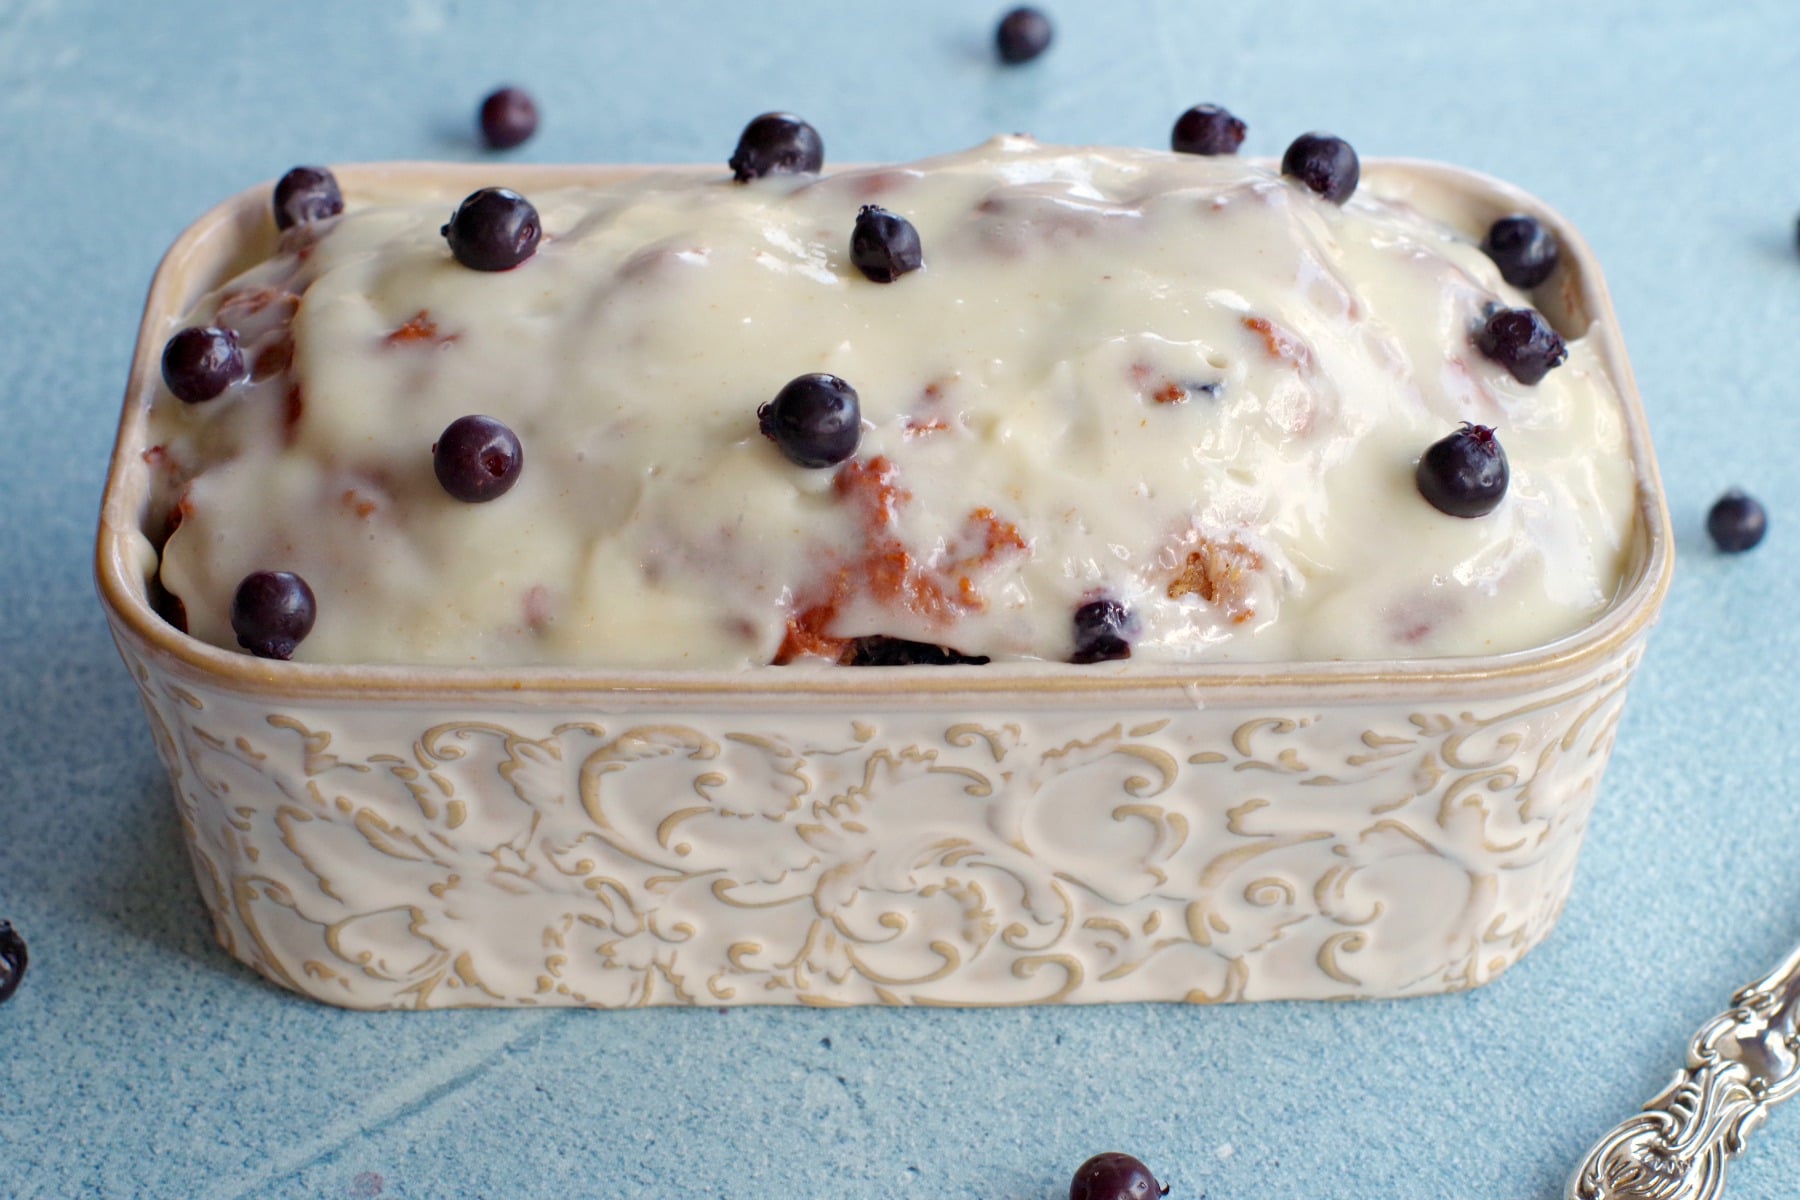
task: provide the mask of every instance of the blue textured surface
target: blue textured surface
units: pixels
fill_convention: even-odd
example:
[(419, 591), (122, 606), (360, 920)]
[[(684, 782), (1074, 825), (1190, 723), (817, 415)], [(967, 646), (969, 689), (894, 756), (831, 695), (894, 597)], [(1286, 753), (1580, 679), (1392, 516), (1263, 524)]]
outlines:
[[(0, 911), (26, 931), (34, 957), (24, 988), (0, 1012), (0, 1194), (23, 1197), (914, 1196), (1044, 1200), (1090, 1152), (1129, 1148), (1173, 1183), (1175, 1200), (1554, 1197), (1587, 1143), (1664, 1083), (1691, 1031), (1800, 935), (1800, 816), (1796, 809), (1800, 415), (1800, 264), (1794, 244), (1800, 39), (1789, 3), (1292, 4), (1061, 0), (1058, 44), (1036, 65), (1003, 71), (986, 51), (994, 11), (965, 1), (531, 4), (0, 0), (0, 411), (8, 447), (0, 581)], [(1367, 153), (1437, 157), (1503, 176), (1546, 198), (1585, 231), (1609, 276), (1657, 438), (1682, 555), (1669, 603), (1630, 703), (1571, 901), (1554, 936), (1496, 984), (1467, 995), (1396, 1003), (995, 1011), (490, 1012), (359, 1016), (281, 994), (212, 946), (143, 719), (93, 600), (89, 563), (94, 514), (142, 297), (159, 253), (217, 199), (298, 162), (478, 157), (469, 122), (477, 99), (503, 79), (535, 89), (546, 121), (518, 161), (723, 161), (744, 119), (774, 106), (807, 113), (836, 161), (911, 158), (1020, 128), (1048, 140), (1163, 144), (1174, 115), (1200, 99), (1225, 103), (1251, 123), (1247, 152), (1278, 153), (1294, 133), (1326, 127)], [(1778, 1113), (1733, 1173), (1730, 1196), (1790, 1196), (1800, 1175), (1800, 1115)], [(1753, 555), (1727, 560), (1704, 543), (1704, 508), (1734, 482), (1770, 504), (1774, 533)]]

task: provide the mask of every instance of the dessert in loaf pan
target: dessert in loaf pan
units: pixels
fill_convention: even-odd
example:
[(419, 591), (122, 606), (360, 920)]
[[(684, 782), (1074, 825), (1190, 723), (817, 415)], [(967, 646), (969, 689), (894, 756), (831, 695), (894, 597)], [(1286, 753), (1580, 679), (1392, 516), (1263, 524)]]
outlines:
[(919, 163), (819, 173), (817, 135), (790, 116), (753, 121), (730, 168), (371, 166), (302, 170), (226, 202), (179, 239), (151, 288), (97, 544), (101, 595), (170, 775), (202, 892), (226, 949), (279, 984), (351, 1007), (651, 1003), (974, 1004), (1412, 995), (1487, 981), (1547, 933), (1563, 901), (1629, 678), (1669, 579), (1672, 546), (1645, 423), (1597, 267), (1567, 223), (1518, 190), (1441, 164), (1359, 161), (1341, 141), (1309, 134), (1277, 165), (1218, 155), (1047, 146), (1016, 136)]

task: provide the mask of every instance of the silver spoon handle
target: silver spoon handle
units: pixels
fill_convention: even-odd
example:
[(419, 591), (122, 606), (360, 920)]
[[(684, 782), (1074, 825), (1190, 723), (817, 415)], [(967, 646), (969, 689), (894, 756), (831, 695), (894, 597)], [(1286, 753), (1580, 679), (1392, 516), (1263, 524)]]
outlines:
[(1566, 1200), (1712, 1200), (1721, 1194), (1727, 1162), (1742, 1152), (1745, 1138), (1763, 1122), (1769, 1108), (1800, 1090), (1800, 947), (1796, 947), (1774, 971), (1735, 993), (1732, 1008), (1708, 1021), (1689, 1043), (1686, 1066), (1660, 1094), (1594, 1145), (1568, 1183)]

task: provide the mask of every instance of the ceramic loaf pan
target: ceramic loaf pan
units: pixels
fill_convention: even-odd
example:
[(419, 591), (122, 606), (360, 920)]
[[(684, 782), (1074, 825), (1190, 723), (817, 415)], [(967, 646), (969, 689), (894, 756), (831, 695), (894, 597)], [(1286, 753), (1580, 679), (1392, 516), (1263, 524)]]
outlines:
[[(167, 770), (201, 892), (224, 948), (270, 980), (323, 1001), (357, 1008), (771, 1003), (972, 1005), (1410, 996), (1463, 989), (1489, 981), (1547, 934), (1563, 904), (1627, 689), (1672, 572), (1672, 540), (1644, 418), (1599, 271), (1575, 231), (1534, 199), (1492, 180), (1438, 164), (1368, 162), (1363, 178), (1417, 199), (1456, 192), (1491, 217), (1527, 211), (1548, 223), (1567, 256), (1556, 294), (1536, 298), (1562, 330), (1592, 338), (1623, 399), (1638, 487), (1632, 559), (1617, 601), (1587, 629), (1540, 649), (1484, 658), (1281, 664), (785, 668), (733, 672), (357, 667), (271, 662), (206, 646), (163, 622), (147, 599), (157, 554), (141, 527), (149, 484), (144, 431), (164, 338), (191, 303), (272, 246), (267, 186), (251, 189), (201, 218), (172, 247), (152, 285), (103, 502), (96, 555), (100, 597)], [(339, 169), (350, 203), (377, 194), (460, 196), (495, 181), (526, 190), (619, 178), (632, 168), (389, 165)]]

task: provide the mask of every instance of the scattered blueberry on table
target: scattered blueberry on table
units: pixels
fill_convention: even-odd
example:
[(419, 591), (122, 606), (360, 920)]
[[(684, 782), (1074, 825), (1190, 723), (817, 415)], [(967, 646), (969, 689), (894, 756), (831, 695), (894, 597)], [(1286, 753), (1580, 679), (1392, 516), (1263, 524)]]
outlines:
[(754, 118), (743, 130), (735, 150), (728, 162), (736, 182), (743, 183), (772, 174), (816, 173), (822, 168), (824, 157), (823, 143), (818, 131), (810, 124), (794, 114), (783, 112), (769, 112)]
[(444, 491), (457, 500), (469, 503), (483, 503), (499, 498), (514, 486), (522, 471), (523, 456), (520, 441), (510, 428), (492, 417), (473, 413), (457, 419), (446, 428), (432, 448), (434, 472)]
[(760, 406), (757, 413), (761, 433), (773, 441), (788, 459), (801, 467), (818, 468), (836, 465), (853, 456), (860, 441), (861, 421), (859, 394), (846, 381), (834, 375), (819, 373), (799, 376), (784, 386), (773, 400)]
[(241, 646), (258, 657), (283, 660), (290, 659), (297, 646), (312, 630), (316, 616), (316, 601), (310, 586), (298, 574), (282, 571), (257, 571), (245, 577), (236, 590), (231, 609), (231, 624)]
[(170, 391), (181, 400), (191, 405), (215, 399), (247, 375), (247, 367), (236, 336), (231, 330), (212, 327), (191, 327), (178, 332), (166, 343), (161, 362), (162, 375)]
[(484, 98), (478, 113), (478, 124), (483, 140), (488, 147), (498, 150), (510, 149), (522, 144), (533, 136), (538, 127), (539, 115), (534, 98), (522, 88), (508, 85), (497, 89)]
[(1208, 156), (1236, 154), (1245, 138), (1247, 127), (1244, 122), (1222, 107), (1212, 104), (1198, 104), (1188, 109), (1176, 120), (1171, 133), (1171, 147), (1174, 152)]
[(1328, 201), (1342, 205), (1354, 193), (1360, 178), (1360, 164), (1358, 156), (1347, 141), (1332, 135), (1314, 132), (1301, 135), (1291, 143), (1284, 154), (1281, 166), (1282, 174), (1296, 179), (1309, 189)]
[(879, 283), (890, 283), (902, 275), (923, 266), (922, 249), (917, 229), (904, 217), (873, 205), (867, 205), (860, 209), (854, 225), (850, 243), (851, 261), (867, 279)]
[(1506, 368), (1517, 381), (1529, 385), (1538, 384), (1551, 369), (1566, 361), (1567, 353), (1564, 341), (1540, 314), (1532, 309), (1498, 309), (1490, 314), (1474, 335), (1474, 342), (1484, 356)]
[(28, 966), (28, 953), (26, 943), (10, 921), (0, 920), (0, 1004), (10, 999), (19, 987)]
[(1493, 428), (1465, 422), (1460, 429), (1432, 444), (1421, 458), (1415, 474), (1417, 488), (1423, 497), (1439, 510), (1451, 516), (1470, 518), (1486, 515), (1494, 510), (1504, 497), (1509, 481), (1509, 464)]
[(1045, 52), (1053, 41), (1054, 29), (1048, 17), (1042, 10), (1029, 6), (1019, 6), (1005, 13), (997, 25), (995, 32), (995, 49), (1001, 61), (1010, 65), (1018, 65), (1034, 60)]
[(312, 166), (296, 166), (287, 172), (275, 186), (272, 200), (275, 225), (281, 230), (338, 215), (343, 211), (344, 204), (338, 181), (329, 169)]
[(518, 193), (506, 188), (491, 187), (478, 190), (465, 198), (450, 220), (441, 230), (457, 262), (470, 269), (493, 272), (509, 270), (530, 258), (536, 251), (541, 235), (539, 216), (534, 206)]
[(1119, 1152), (1110, 1152), (1092, 1156), (1074, 1172), (1069, 1191), (1069, 1200), (1151, 1200), (1168, 1194), (1170, 1187), (1160, 1186), (1145, 1164), (1131, 1155)]
[(1541, 284), (1554, 272), (1559, 259), (1559, 248), (1554, 238), (1536, 218), (1522, 214), (1500, 218), (1493, 223), (1481, 243), (1481, 248), (1496, 264), (1506, 282), (1526, 291)]
[(1721, 495), (1708, 512), (1707, 528), (1710, 538), (1721, 552), (1734, 554), (1744, 552), (1758, 545), (1764, 538), (1767, 528), (1766, 510), (1757, 500), (1738, 489), (1732, 488)]
[(1083, 604), (1075, 612), (1073, 618), (1075, 646), (1069, 662), (1077, 664), (1086, 664), (1130, 658), (1131, 648), (1124, 635), (1129, 619), (1128, 609), (1117, 600), (1103, 598)]

